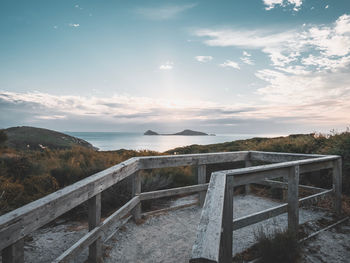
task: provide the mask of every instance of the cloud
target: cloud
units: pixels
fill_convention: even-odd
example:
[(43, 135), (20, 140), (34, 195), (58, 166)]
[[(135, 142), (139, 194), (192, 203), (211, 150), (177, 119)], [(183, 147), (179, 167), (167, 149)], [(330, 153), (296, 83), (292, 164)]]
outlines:
[(211, 56), (196, 56), (195, 59), (200, 62), (205, 63), (210, 61), (214, 58)]
[[(28, 125), (69, 130), (102, 130), (106, 129), (115, 130), (115, 126), (122, 130), (130, 131), (135, 127), (142, 130), (151, 127), (168, 127), (175, 126), (179, 129), (186, 127), (200, 128), (206, 130), (205, 127), (212, 127), (210, 130), (232, 132), (233, 130), (245, 133), (259, 129), (259, 133), (266, 132), (280, 132), (284, 129), (300, 127), (305, 131), (305, 127), (314, 127), (310, 130), (319, 130), (322, 126), (343, 128), (347, 124), (348, 118), (347, 114), (350, 110), (350, 106), (347, 100), (348, 94), (340, 87), (333, 87), (333, 91), (326, 94), (328, 99), (316, 102), (308, 99), (302, 99), (300, 104), (294, 105), (289, 103), (279, 102), (271, 105), (234, 103), (226, 104), (208, 101), (196, 100), (191, 101), (179, 100), (170, 100), (116, 95), (107, 97), (61, 96), (38, 92), (26, 93), (20, 93), (5, 91), (0, 91), (0, 111), (4, 114), (0, 114), (0, 123), (4, 126)], [(304, 97), (297, 91), (293, 93), (292, 85), (305, 85), (316, 80), (307, 78), (295, 84), (295, 81), (275, 72), (261, 72), (264, 77), (272, 79), (282, 78), (288, 87), (279, 91), (292, 95), (291, 99)], [(263, 89), (259, 91), (263, 96), (267, 92), (272, 99), (279, 99), (275, 88), (270, 89)], [(334, 79), (343, 78), (349, 83), (347, 75), (346, 71), (341, 75), (333, 75)], [(312, 97), (312, 90), (305, 96)], [(317, 84), (322, 82), (320, 74)], [(331, 85), (333, 81), (329, 80), (327, 85)]]
[(69, 25), (70, 27), (74, 27), (75, 28), (80, 27), (80, 24), (78, 23), (70, 23)]
[(291, 5), (293, 6), (293, 10), (295, 11), (299, 11), (302, 5), (303, 1), (304, 0), (263, 0), (264, 5), (266, 6), (265, 9), (266, 10), (270, 10), (276, 7), (276, 6), (280, 6), (285, 7)]
[(251, 54), (245, 51), (243, 51), (243, 57), (240, 57), (240, 60), (244, 63), (250, 65), (254, 65), (254, 63), (252, 59), (251, 58)]
[(155, 7), (140, 7), (136, 9), (135, 10), (136, 13), (141, 15), (147, 19), (154, 20), (167, 20), (176, 18), (178, 15), (190, 9), (194, 8), (197, 4), (193, 3), (192, 4), (174, 5), (170, 5)]
[(164, 64), (160, 65), (159, 69), (162, 70), (172, 70), (173, 68), (174, 63), (170, 61), (168, 61)]
[(229, 67), (237, 69), (240, 69), (239, 65), (237, 65), (239, 64), (235, 62), (230, 60), (226, 60), (225, 62), (219, 65), (219, 66), (224, 67)]

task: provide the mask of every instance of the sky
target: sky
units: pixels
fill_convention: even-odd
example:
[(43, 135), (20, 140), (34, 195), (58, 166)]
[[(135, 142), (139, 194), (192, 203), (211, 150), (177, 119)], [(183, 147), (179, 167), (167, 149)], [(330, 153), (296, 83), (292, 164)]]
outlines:
[(287, 0), (183, 1), (51, 0), (0, 0), (0, 128), (23, 125), (41, 127), (63, 131), (126, 131), (143, 132), (148, 129), (164, 132), (173, 132), (187, 128), (213, 133), (278, 134), (340, 131), (345, 130), (350, 124), (350, 0)]

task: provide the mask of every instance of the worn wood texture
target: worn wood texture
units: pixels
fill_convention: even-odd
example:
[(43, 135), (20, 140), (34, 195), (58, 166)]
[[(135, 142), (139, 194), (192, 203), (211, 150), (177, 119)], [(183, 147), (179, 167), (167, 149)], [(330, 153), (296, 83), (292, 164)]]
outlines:
[(242, 152), (236, 151), (238, 152), (225, 152), (213, 153), (195, 154), (173, 155), (162, 156), (146, 157), (139, 157), (140, 165), (140, 169), (149, 169), (160, 168), (181, 166), (196, 165), (209, 164), (231, 162), (240, 161), (244, 161), (248, 152), (246, 151), (240, 151)]
[(326, 155), (310, 154), (298, 154), (290, 153), (270, 152), (250, 151), (250, 159), (254, 161), (259, 161), (275, 163), (285, 162), (294, 161), (313, 158), (323, 157)]
[(88, 246), (92, 243), (99, 238), (101, 238), (101, 240), (105, 240), (108, 236), (108, 229), (115, 227), (119, 220), (124, 217), (138, 204), (139, 204), (140, 200), (138, 196), (136, 196), (115, 212), (103, 221), (100, 225), (96, 227), (85, 235), (78, 241), (72, 246), (68, 249), (55, 260), (53, 261), (54, 263), (63, 262), (70, 262)]
[(211, 179), (209, 183), (207, 194), (202, 211), (200, 221), (198, 226), (196, 239), (192, 248), (191, 258), (190, 262), (219, 262), (220, 244), (222, 229), (224, 205), (224, 200), (226, 188), (226, 175), (220, 172), (216, 172), (211, 174)]
[(165, 213), (171, 211), (175, 211), (181, 209), (186, 208), (197, 205), (199, 203), (196, 201), (193, 202), (181, 205), (169, 207), (161, 209), (155, 210), (154, 210), (147, 212), (143, 213), (142, 216), (146, 218), (150, 216)]
[(30, 233), (80, 204), (111, 186), (117, 183), (132, 174), (138, 170), (138, 165), (137, 158), (132, 158), (126, 161), (100, 172), (93, 175), (55, 192), (31, 203), (15, 210), (0, 217), (0, 250), (10, 245)]
[(299, 216), (299, 208), (298, 195), (299, 173), (299, 166), (297, 165), (292, 167), (291, 166), (288, 176), (288, 230), (296, 234), (297, 235), (298, 234)]
[[(88, 202), (88, 221), (89, 231), (91, 231), (100, 224), (101, 218), (101, 193), (100, 193), (95, 196), (89, 199)], [(98, 263), (102, 262), (102, 245), (101, 240), (102, 239), (98, 238), (89, 246), (89, 250), (88, 261), (90, 263)]]
[[(197, 174), (198, 184), (205, 184), (206, 182), (206, 165), (199, 165), (197, 169)], [(199, 206), (202, 207), (204, 203), (205, 199), (206, 193), (205, 191), (201, 191), (200, 193), (199, 191), (199, 197), (198, 195), (199, 202)]]
[[(245, 161), (245, 167), (251, 167), (252, 165), (252, 163), (250, 159), (250, 154), (249, 154), (247, 159)], [(245, 194), (250, 194), (251, 192), (251, 186), (250, 184), (246, 184), (245, 187)]]
[(233, 230), (235, 230), (251, 225), (270, 218), (277, 216), (286, 212), (287, 212), (287, 204), (283, 204), (275, 207), (271, 208), (251, 214), (240, 218), (235, 219), (232, 224), (233, 226)]
[(208, 184), (199, 184), (201, 185), (196, 185), (181, 187), (168, 189), (155, 191), (148, 192), (144, 192), (139, 195), (141, 200), (141, 201), (165, 197), (173, 196), (183, 194), (197, 193), (198, 192), (206, 191), (208, 187)]
[(23, 263), (24, 261), (24, 239), (23, 239), (18, 240), (18, 241), (2, 250), (2, 263)]
[(335, 160), (333, 164), (333, 172), (332, 170), (334, 197), (334, 211), (338, 217), (341, 215), (342, 211), (342, 205), (341, 198), (342, 192), (341, 194), (342, 188), (342, 161), (340, 157), (339, 159)]
[[(267, 186), (277, 187), (283, 189), (288, 189), (288, 184), (287, 182), (283, 182), (272, 180), (267, 179), (262, 181), (256, 182), (256, 184), (259, 184)], [(302, 185), (299, 184), (299, 188), (304, 190), (308, 190), (308, 191), (316, 193), (321, 192), (327, 190), (322, 188), (312, 186)]]
[[(141, 176), (139, 172), (135, 172), (132, 176), (132, 197), (134, 197), (141, 194)], [(134, 220), (137, 224), (140, 221), (141, 217), (141, 203), (137, 204), (139, 205), (136, 205), (132, 212)]]
[(225, 194), (224, 199), (224, 209), (222, 219), (222, 232), (220, 244), (220, 255), (219, 262), (226, 263), (232, 263), (232, 246), (233, 230), (232, 226), (233, 214), (233, 197), (234, 187), (233, 176), (226, 176)]

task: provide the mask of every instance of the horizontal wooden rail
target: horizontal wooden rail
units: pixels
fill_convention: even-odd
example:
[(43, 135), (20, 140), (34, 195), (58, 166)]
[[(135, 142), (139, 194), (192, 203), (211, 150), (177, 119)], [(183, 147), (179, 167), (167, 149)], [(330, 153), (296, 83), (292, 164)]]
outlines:
[(208, 186), (208, 184), (198, 184), (200, 185), (196, 185), (181, 187), (168, 189), (155, 191), (147, 192), (142, 192), (139, 196), (141, 201), (146, 200), (159, 198), (173, 196), (177, 195), (195, 193), (207, 190)]
[[(287, 189), (288, 187), (288, 183), (284, 182), (277, 181), (273, 180), (265, 179), (267, 180), (260, 181), (255, 183), (255, 184), (268, 186), (275, 187), (283, 189)], [(320, 192), (327, 190), (327, 189), (312, 186), (302, 185), (298, 184), (300, 185), (297, 186), (301, 189), (317, 193)]]
[[(288, 204), (286, 203), (261, 211), (242, 217), (233, 220), (233, 229), (236, 230), (268, 219), (285, 213), (287, 212)], [(324, 198), (328, 195), (332, 193), (333, 193), (333, 189), (328, 189), (330, 190), (325, 190), (322, 192), (315, 194), (299, 199), (299, 205), (312, 204)]]
[(99, 238), (107, 237), (107, 230), (113, 226), (117, 221), (127, 215), (140, 201), (139, 197), (137, 196), (133, 198), (123, 206), (110, 216), (104, 220), (101, 224), (85, 235), (78, 241), (54, 261), (52, 261), (56, 263), (61, 262), (68, 262), (73, 259), (79, 254), (88, 246), (92, 243)]

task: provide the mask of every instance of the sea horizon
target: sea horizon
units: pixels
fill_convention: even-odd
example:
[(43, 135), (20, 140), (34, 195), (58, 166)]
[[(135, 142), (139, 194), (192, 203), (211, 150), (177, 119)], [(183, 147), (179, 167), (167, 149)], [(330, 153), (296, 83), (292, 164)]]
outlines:
[(103, 132), (63, 131), (67, 134), (84, 140), (90, 143), (100, 151), (109, 151), (122, 149), (133, 150), (149, 150), (163, 152), (179, 147), (189, 146), (195, 144), (204, 145), (229, 142), (237, 140), (249, 139), (256, 137), (265, 137), (269, 138), (272, 137), (287, 136), (284, 134), (247, 134), (223, 133), (215, 134), (215, 136), (193, 136), (171, 135), (157, 135), (153, 136), (145, 135), (140, 132)]

